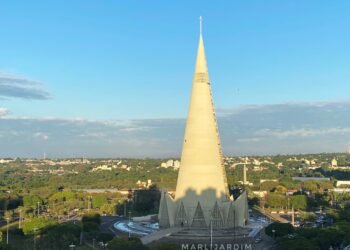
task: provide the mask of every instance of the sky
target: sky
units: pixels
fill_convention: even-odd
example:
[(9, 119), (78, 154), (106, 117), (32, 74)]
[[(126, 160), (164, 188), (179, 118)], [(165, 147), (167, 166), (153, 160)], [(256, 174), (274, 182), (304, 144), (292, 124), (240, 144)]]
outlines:
[(199, 35), (199, 16), (203, 16), (203, 33), (211, 83), (224, 152), (229, 155), (324, 152), (345, 151), (350, 143), (350, 119), (345, 111), (350, 111), (350, 30), (349, 1), (268, 1), (126, 1), (14, 1), (1, 2), (0, 12), (0, 157), (41, 157), (44, 153), (50, 157), (176, 157), (180, 155)]

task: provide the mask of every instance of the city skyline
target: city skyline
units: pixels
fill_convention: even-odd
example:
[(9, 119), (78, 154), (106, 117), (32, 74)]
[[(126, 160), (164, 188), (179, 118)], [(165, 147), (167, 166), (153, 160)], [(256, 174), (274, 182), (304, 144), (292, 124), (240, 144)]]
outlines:
[(192, 76), (191, 66), (195, 59), (196, 30), (199, 14), (204, 16), (206, 43), (214, 97), (222, 139), (224, 153), (232, 155), (319, 152), (344, 152), (350, 141), (349, 119), (345, 117), (350, 105), (348, 95), (350, 88), (347, 63), (350, 53), (348, 25), (350, 21), (346, 11), (349, 3), (342, 1), (332, 4), (316, 0), (298, 4), (274, 2), (249, 4), (242, 1), (215, 5), (205, 2), (196, 10), (197, 4), (182, 2), (176, 6), (155, 1), (147, 4), (119, 3), (69, 3), (69, 11), (66, 4), (48, 4), (41, 0), (28, 3), (5, 2), (0, 11), (0, 26), (3, 30), (0, 48), (3, 53), (0, 59), (0, 157), (39, 157), (45, 153), (53, 157), (156, 157), (179, 156)]

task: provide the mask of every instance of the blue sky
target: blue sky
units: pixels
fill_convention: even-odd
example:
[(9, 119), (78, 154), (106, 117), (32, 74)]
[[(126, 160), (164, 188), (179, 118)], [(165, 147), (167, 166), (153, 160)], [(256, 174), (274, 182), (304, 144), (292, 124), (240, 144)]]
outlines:
[[(27, 118), (41, 120), (50, 117), (54, 119), (81, 119), (92, 121), (150, 119), (180, 119), (186, 117), (198, 40), (198, 17), (202, 14), (204, 21), (203, 32), (215, 105), (218, 110), (235, 110), (248, 105), (260, 105), (267, 108), (271, 104), (329, 103), (349, 101), (350, 91), (350, 28), (349, 1), (216, 1), (86, 1), (2, 1), (0, 10), (0, 116), (15, 119)], [(182, 132), (174, 140), (182, 141)], [(59, 154), (60, 145), (56, 145), (55, 153)], [(341, 150), (339, 146), (332, 151)], [(4, 125), (4, 117), (0, 125)]]

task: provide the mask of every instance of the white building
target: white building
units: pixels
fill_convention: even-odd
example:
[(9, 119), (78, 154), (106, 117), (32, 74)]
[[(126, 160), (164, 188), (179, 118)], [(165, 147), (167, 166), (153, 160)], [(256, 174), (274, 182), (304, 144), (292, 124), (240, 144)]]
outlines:
[(334, 159), (331, 161), (331, 166), (333, 167), (337, 167), (337, 161), (338, 160)]
[(175, 162), (171, 159), (166, 162), (167, 167), (173, 167), (174, 163)]

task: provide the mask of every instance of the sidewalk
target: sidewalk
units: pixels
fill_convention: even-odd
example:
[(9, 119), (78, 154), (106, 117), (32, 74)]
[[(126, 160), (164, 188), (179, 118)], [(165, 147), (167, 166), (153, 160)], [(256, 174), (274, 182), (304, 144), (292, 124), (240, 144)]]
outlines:
[(142, 243), (145, 245), (146, 245), (154, 241), (156, 241), (162, 238), (170, 235), (174, 233), (176, 233), (182, 230), (184, 228), (179, 227), (175, 227), (173, 228), (169, 228), (160, 230), (153, 233), (145, 236), (141, 238)]

